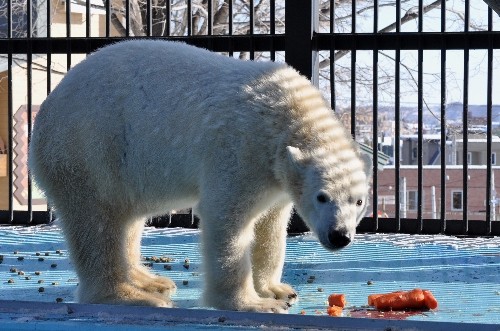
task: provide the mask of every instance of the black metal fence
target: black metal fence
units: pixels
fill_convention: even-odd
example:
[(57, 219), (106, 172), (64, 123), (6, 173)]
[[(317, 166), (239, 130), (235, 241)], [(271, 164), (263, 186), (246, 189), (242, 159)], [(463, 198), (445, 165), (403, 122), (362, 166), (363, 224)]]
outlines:
[[(46, 0), (6, 0), (0, 7), (0, 139), (0, 193), (0, 224), (37, 224), (52, 221), (52, 216), (30, 180), (25, 161), (33, 119), (42, 100), (66, 72), (86, 55), (105, 45), (129, 38), (173, 39), (243, 59), (285, 61), (319, 86), (359, 142), (371, 147), (374, 163), (386, 168), (373, 171), (372, 215), (365, 218), (358, 228), (362, 232), (393, 232), (465, 235), (500, 235), (500, 225), (494, 171), (500, 163), (500, 141), (497, 148), (496, 134), (500, 135), (500, 110), (494, 98), (498, 93), (498, 81), (493, 81), (499, 67), (500, 29), (498, 14), (481, 1), (454, 1), (355, 1), (195, 0), (70, 0), (61, 2)], [(478, 73), (482, 82), (483, 103), (476, 117), (468, 98), (478, 91), (472, 78)], [(192, 224), (193, 216), (174, 214), (152, 220), (152, 224)], [(428, 210), (427, 178), (432, 177), (432, 215)], [(459, 73), (450, 80), (450, 64), (461, 62)], [(414, 139), (410, 162), (405, 159), (406, 143)], [(458, 170), (460, 181), (458, 187), (451, 187), (449, 179)], [(478, 210), (470, 210), (478, 194), (484, 203)], [(299, 231), (305, 229), (295, 215), (291, 228)], [(426, 156), (431, 139), (437, 148), (431, 158)], [(428, 114), (433, 118), (433, 139), (429, 138)], [(428, 62), (433, 62), (433, 82), (428, 79)], [(449, 100), (450, 90), (459, 92), (459, 106), (455, 96)], [(415, 182), (412, 191), (406, 187), (406, 178)], [(392, 123), (392, 130), (386, 131), (386, 123)], [(458, 119), (452, 119), (458, 106)], [(483, 161), (472, 161), (479, 154)], [(474, 61), (476, 57), (482, 58), (478, 65)], [(391, 164), (383, 165), (388, 157)], [(387, 138), (393, 142), (385, 146)]]

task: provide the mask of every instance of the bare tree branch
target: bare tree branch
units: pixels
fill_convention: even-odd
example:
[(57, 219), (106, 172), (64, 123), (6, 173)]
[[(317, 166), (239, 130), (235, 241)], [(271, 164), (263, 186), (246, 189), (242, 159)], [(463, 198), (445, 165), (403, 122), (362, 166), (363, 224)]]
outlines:
[[(402, 18), (400, 24), (402, 25), (407, 23), (419, 17), (418, 11), (412, 9), (408, 10)], [(437, 0), (432, 3), (422, 8), (423, 14), (441, 6), (441, 0)], [(398, 23), (394, 22), (378, 31), (380, 33), (385, 33), (396, 29)], [(334, 53), (334, 61), (338, 60), (344, 56), (350, 53), (350, 50), (341, 50)], [(327, 68), (330, 64), (331, 59), (327, 58), (320, 62), (319, 67), (321, 69)], [(360, 10), (358, 13), (362, 12)]]

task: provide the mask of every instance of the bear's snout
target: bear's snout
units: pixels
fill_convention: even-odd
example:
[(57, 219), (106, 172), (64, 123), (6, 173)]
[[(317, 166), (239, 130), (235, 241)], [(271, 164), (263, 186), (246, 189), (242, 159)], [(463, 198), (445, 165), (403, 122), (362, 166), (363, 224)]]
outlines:
[(338, 249), (342, 248), (350, 244), (351, 240), (347, 233), (343, 231), (333, 230), (331, 230), (328, 235), (328, 239), (330, 243), (333, 248)]

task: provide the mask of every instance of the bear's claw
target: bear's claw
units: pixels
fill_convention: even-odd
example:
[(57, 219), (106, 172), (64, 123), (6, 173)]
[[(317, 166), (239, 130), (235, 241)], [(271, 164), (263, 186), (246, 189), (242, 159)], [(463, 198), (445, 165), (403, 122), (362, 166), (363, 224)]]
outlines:
[(288, 303), (293, 304), (298, 300), (298, 296), (291, 286), (282, 283), (270, 286), (265, 290), (261, 289), (259, 292), (262, 297), (268, 297), (280, 300), (286, 301)]

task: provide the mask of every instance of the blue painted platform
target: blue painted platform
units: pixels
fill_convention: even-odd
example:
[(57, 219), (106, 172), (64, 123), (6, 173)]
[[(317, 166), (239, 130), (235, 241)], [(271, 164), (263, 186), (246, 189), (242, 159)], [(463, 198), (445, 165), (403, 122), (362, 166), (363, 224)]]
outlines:
[[(385, 327), (399, 323), (406, 327), (416, 324), (423, 330), (437, 322), (441, 329), (456, 329), (456, 324), (500, 330), (500, 238), (460, 238), (444, 236), (423, 236), (376, 234), (358, 235), (354, 244), (335, 254), (327, 251), (309, 234), (288, 238), (284, 281), (293, 285), (299, 294), (299, 302), (291, 308), (290, 314), (277, 319), (284, 319), (280, 326), (307, 325), (318, 328), (348, 324), (362, 326)], [(198, 242), (200, 233), (196, 230), (147, 228), (143, 238), (143, 257), (169, 257), (173, 262), (153, 262), (152, 268), (155, 272), (172, 278), (179, 288), (173, 299), (178, 309), (164, 309), (108, 306), (76, 305), (73, 293), (78, 283), (59, 227), (55, 224), (46, 226), (24, 227), (0, 227), (0, 255), (4, 256), (0, 268), (0, 308), (0, 324), (22, 331), (23, 321), (33, 321), (32, 317), (41, 311), (62, 312), (70, 305), (74, 311), (80, 311), (89, 328), (92, 323), (91, 313), (100, 308), (103, 317), (110, 310), (119, 315), (130, 310), (146, 309), (161, 320), (176, 317), (176, 324), (198, 328), (210, 328), (211, 324), (195, 317), (209, 316), (218, 321), (218, 316), (236, 314), (235, 325), (214, 323), (220, 327), (256, 326), (249, 322), (262, 319), (260, 326), (267, 320), (274, 323), (278, 317), (268, 314), (237, 313), (208, 310), (198, 304), (203, 281)], [(420, 312), (382, 313), (366, 307), (368, 294), (412, 289), (416, 287), (425, 288), (433, 292), (439, 303), (438, 310)], [(332, 292), (345, 294), (348, 302), (343, 319), (326, 316), (327, 296)], [(116, 325), (133, 327), (145, 315), (140, 313), (137, 321), (120, 322)], [(52, 321), (49, 317), (44, 323), (39, 319), (38, 329), (50, 329)], [(53, 312), (54, 320), (68, 320)], [(190, 260), (189, 269), (182, 267), (186, 258)], [(182, 316), (196, 320), (186, 324)], [(163, 268), (167, 264), (171, 266), (170, 270)], [(152, 327), (156, 323), (145, 323)], [(108, 321), (106, 325), (114, 325)]]

